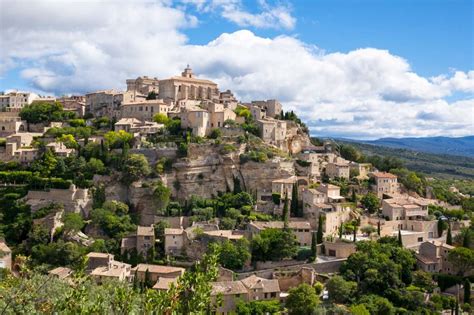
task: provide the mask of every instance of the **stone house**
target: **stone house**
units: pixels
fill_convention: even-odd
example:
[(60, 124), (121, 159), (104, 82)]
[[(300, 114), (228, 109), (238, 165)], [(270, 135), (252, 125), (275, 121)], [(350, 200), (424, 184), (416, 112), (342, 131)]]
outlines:
[(0, 112), (0, 135), (1, 137), (5, 137), (19, 132), (23, 132), (27, 130), (27, 125), (26, 121), (22, 121), (20, 116), (15, 112)]
[(40, 99), (40, 96), (34, 93), (26, 92), (13, 91), (8, 93), (0, 95), (0, 111), (19, 112), (24, 106), (29, 105), (35, 100)]
[(440, 242), (438, 241), (432, 240), (423, 242), (419, 247), (418, 252), (416, 255), (417, 261), (417, 265), (421, 270), (432, 273), (442, 273), (455, 274), (455, 269), (452, 265), (447, 259), (448, 254), (450, 250), (454, 249), (454, 247), (445, 243)]
[[(307, 221), (296, 220), (292, 220), (288, 222), (288, 227), (295, 235), (300, 246), (310, 246), (312, 239), (312, 232), (310, 223)], [(247, 223), (247, 231), (250, 238), (266, 229), (284, 229), (284, 221), (271, 221), (267, 222), (261, 221), (255, 221)]]
[(105, 90), (101, 91), (98, 91), (86, 94), (86, 111), (91, 113), (97, 117), (105, 116), (118, 118), (120, 115), (120, 106), (124, 103), (131, 102), (135, 101), (135, 93), (130, 91), (126, 92), (121, 92), (113, 90)]
[(0, 152), (0, 159), (4, 161), (15, 161), (23, 163), (29, 163), (33, 161), (36, 157), (38, 153), (38, 149), (31, 146), (33, 142), (34, 138), (42, 136), (42, 133), (20, 132), (22, 133), (16, 133), (11, 135), (6, 138), (6, 142), (5, 149)]
[(151, 92), (155, 92), (157, 95), (159, 92), (159, 81), (156, 77), (152, 78), (147, 76), (141, 76), (134, 79), (127, 79), (126, 81), (127, 87), (127, 91), (146, 96)]
[(268, 300), (273, 299), (279, 299), (280, 290), (279, 283), (277, 279), (267, 279), (259, 277), (252, 275), (248, 277), (241, 280), (244, 285), (248, 291), (248, 301)]
[(52, 142), (50, 143), (49, 143), (45, 146), (48, 148), (58, 156), (61, 157), (68, 157), (75, 153), (75, 149), (69, 148), (66, 147), (64, 143), (60, 142)]
[(248, 290), (241, 281), (220, 281), (216, 282), (212, 282), (211, 300), (211, 304), (215, 306), (218, 296), (221, 300), (221, 304), (215, 310), (215, 314), (231, 314), (236, 311), (237, 302), (240, 300), (247, 302), (248, 300)]
[(326, 174), (329, 178), (333, 179), (336, 178), (340, 178), (349, 179), (350, 175), (349, 161), (345, 161), (345, 162), (332, 163), (328, 163), (325, 168)]
[(294, 176), (289, 176), (291, 177), (280, 179), (274, 180), (271, 182), (272, 186), (272, 194), (278, 194), (281, 196), (281, 200), (285, 200), (286, 195), (290, 201), (292, 198), (292, 192), (293, 186), (296, 182), (298, 177)]
[(373, 178), (375, 183), (372, 188), (376, 193), (379, 198), (382, 198), (386, 194), (390, 195), (395, 194), (399, 192), (399, 186), (397, 180), (397, 176), (390, 173), (384, 172), (375, 172), (368, 175)]
[(169, 99), (175, 102), (179, 100), (187, 99), (196, 100), (219, 100), (219, 92), (217, 84), (209, 80), (201, 79), (195, 77), (189, 65), (184, 70), (181, 75), (162, 80), (159, 81), (159, 98), (164, 100)]
[(338, 240), (332, 241), (325, 241), (323, 242), (324, 248), (324, 255), (339, 258), (346, 258), (350, 256), (352, 254), (356, 252), (356, 246), (354, 242), (352, 242), (336, 239)]
[(359, 179), (363, 180), (368, 178), (368, 175), (372, 168), (372, 164), (370, 163), (364, 163), (352, 162), (352, 160), (349, 164), (350, 170), (353, 170), (358, 172), (360, 174), (356, 177)]
[(114, 260), (114, 255), (105, 253), (91, 252), (86, 255), (88, 258), (88, 264), (86, 270), (96, 282), (101, 283), (108, 279), (116, 279), (120, 281), (129, 281), (131, 274), (131, 265)]
[(85, 113), (86, 105), (86, 100), (85, 96), (77, 95), (71, 95), (73, 96), (57, 98), (59, 99), (56, 100), (63, 105), (63, 109), (66, 111), (74, 112), (79, 117), (83, 117)]
[(419, 198), (407, 197), (401, 197), (386, 199), (382, 199), (382, 214), (390, 220), (414, 220), (421, 219), (428, 216), (428, 206), (430, 202), (424, 199)]
[(137, 133), (142, 134), (152, 134), (157, 132), (164, 127), (164, 125), (149, 121), (141, 121), (135, 118), (123, 118), (114, 124), (114, 130), (116, 131), (123, 130), (133, 134)]
[(252, 106), (260, 108), (264, 112), (266, 117), (276, 118), (280, 117), (282, 110), (282, 104), (276, 100), (268, 100), (264, 101), (252, 101), (251, 104)]
[(226, 120), (236, 120), (236, 114), (231, 109), (227, 108), (222, 104), (211, 102), (205, 102), (203, 105), (184, 108), (180, 113), (181, 123), (181, 128), (186, 129), (191, 129), (193, 135), (203, 137), (209, 135), (214, 128), (223, 128)]
[(187, 240), (186, 231), (182, 228), (165, 228), (164, 234), (165, 244), (165, 253), (168, 255), (180, 255), (183, 251)]
[(88, 259), (86, 270), (90, 272), (91, 271), (96, 268), (102, 266), (107, 266), (110, 262), (114, 260), (114, 255), (106, 253), (95, 252), (91, 252), (86, 255)]
[(12, 252), (10, 248), (7, 245), (4, 240), (0, 240), (0, 268), (3, 268), (8, 270), (11, 271), (12, 265)]
[(120, 107), (120, 118), (134, 118), (147, 121), (152, 121), (154, 116), (159, 113), (166, 115), (172, 110), (172, 106), (163, 102), (163, 100), (158, 99), (156, 100), (143, 100), (127, 102), (122, 103)]
[(146, 272), (148, 271), (150, 281), (154, 283), (158, 282), (160, 278), (176, 279), (185, 273), (185, 269), (180, 267), (167, 266), (148, 264), (138, 264), (137, 266), (131, 269), (131, 273), (140, 281), (146, 281)]
[(133, 234), (122, 239), (121, 244), (121, 254), (123, 254), (127, 251), (134, 249), (136, 249), (137, 253), (142, 255), (144, 257), (148, 255), (150, 249), (154, 247), (155, 241), (155, 235), (153, 226), (137, 226), (136, 233)]
[(58, 267), (49, 271), (48, 274), (49, 275), (53, 277), (55, 277), (59, 279), (68, 279), (73, 274), (73, 270), (69, 268), (65, 267)]
[(153, 285), (152, 289), (154, 289), (160, 291), (168, 291), (170, 288), (172, 284), (176, 284), (178, 280), (178, 277), (171, 278), (159, 277), (155, 284)]
[(269, 144), (275, 145), (275, 146), (279, 147), (283, 146), (286, 139), (287, 128), (287, 124), (285, 121), (274, 119), (266, 118), (264, 119), (260, 119), (256, 121), (258, 127), (260, 132), (260, 136), (262, 140)]

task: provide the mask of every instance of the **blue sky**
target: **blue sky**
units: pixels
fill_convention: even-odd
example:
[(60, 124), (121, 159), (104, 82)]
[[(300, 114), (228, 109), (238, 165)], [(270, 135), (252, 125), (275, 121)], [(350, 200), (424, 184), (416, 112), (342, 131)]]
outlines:
[[(91, 0), (76, 1), (54, 0), (0, 0), (0, 57), (0, 90), (14, 89), (31, 90), (46, 94), (82, 93), (105, 88), (123, 89), (125, 78), (148, 74), (162, 78), (178, 73), (186, 63), (190, 63), (199, 75), (215, 80), (222, 89), (230, 88), (244, 101), (259, 98), (279, 98), (286, 108), (295, 110), (307, 121), (314, 134), (363, 138), (444, 135), (459, 136), (473, 133), (474, 82), (473, 59), (473, 1), (450, 0), (360, 0), (252, 1), (230, 0), (131, 1), (117, 0), (102, 2)], [(395, 117), (384, 118), (387, 112), (393, 113)]]

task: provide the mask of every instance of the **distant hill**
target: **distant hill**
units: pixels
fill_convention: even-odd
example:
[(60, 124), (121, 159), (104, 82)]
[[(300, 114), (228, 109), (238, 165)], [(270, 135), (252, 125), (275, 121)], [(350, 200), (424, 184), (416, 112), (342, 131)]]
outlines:
[(341, 143), (349, 144), (360, 150), (364, 155), (375, 155), (392, 157), (400, 159), (409, 170), (421, 172), (429, 176), (446, 179), (465, 179), (474, 180), (474, 158), (465, 156), (429, 153), (406, 149), (383, 146), (359, 142), (352, 140), (344, 140), (340, 139), (336, 142)]
[(467, 136), (465, 137), (452, 138), (450, 137), (435, 137), (413, 138), (383, 138), (371, 141), (357, 141), (370, 144), (388, 147), (405, 149), (438, 154), (445, 154), (461, 156), (474, 157), (474, 136)]

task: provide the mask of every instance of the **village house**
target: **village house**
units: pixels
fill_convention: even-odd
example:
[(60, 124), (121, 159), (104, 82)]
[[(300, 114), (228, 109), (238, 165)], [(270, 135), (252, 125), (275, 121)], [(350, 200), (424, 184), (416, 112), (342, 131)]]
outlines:
[[(275, 118), (279, 118), (281, 114), (282, 110), (282, 104), (276, 100), (268, 100), (264, 101), (252, 101), (251, 104), (246, 104), (246, 106), (250, 108), (253, 107), (258, 108), (264, 113), (266, 117)], [(255, 118), (258, 119), (264, 118), (262, 117), (260, 118)]]
[(220, 92), (219, 99), (219, 103), (224, 104), (225, 107), (230, 109), (233, 110), (237, 107), (238, 103), (237, 99), (235, 98), (233, 94), (230, 90), (227, 90), (223, 92)]
[(260, 119), (256, 121), (257, 125), (259, 129), (262, 140), (269, 144), (274, 145), (278, 147), (283, 148), (285, 144), (287, 128), (287, 124), (285, 121), (274, 119), (266, 118), (264, 119)]
[(216, 310), (216, 314), (232, 314), (236, 309), (237, 302), (240, 300), (247, 302), (253, 301), (270, 300), (280, 300), (280, 292), (281, 292), (278, 279), (267, 279), (259, 277), (255, 275), (252, 275), (241, 280), (231, 281), (220, 281), (211, 283), (212, 287), (211, 296), (212, 303), (215, 304), (216, 300), (219, 295), (222, 299), (222, 303)]
[(135, 276), (139, 281), (146, 281), (146, 275), (148, 271), (149, 282), (150, 281), (153, 283), (159, 282), (160, 278), (164, 278), (176, 280), (179, 277), (185, 273), (185, 269), (180, 267), (167, 266), (148, 264), (142, 264), (142, 263), (131, 269), (131, 274)]
[(136, 250), (137, 253), (145, 257), (149, 254), (150, 249), (154, 247), (155, 241), (155, 235), (153, 226), (137, 226), (136, 232), (132, 235), (122, 238), (121, 245), (121, 254), (123, 255), (126, 251)]
[(0, 151), (0, 158), (4, 161), (15, 161), (25, 163), (33, 162), (38, 152), (38, 149), (31, 146), (34, 138), (42, 136), (42, 133), (34, 133), (22, 132), (20, 133), (12, 134), (6, 138), (6, 142), (4, 151)]
[(71, 96), (65, 96), (57, 99), (57, 101), (63, 105), (63, 109), (66, 111), (74, 112), (78, 117), (83, 117), (85, 113), (86, 107), (86, 100), (85, 96), (79, 95), (73, 95)]
[(1, 137), (5, 137), (19, 132), (23, 132), (27, 130), (27, 125), (26, 121), (22, 121), (20, 116), (19, 116), (17, 112), (0, 112), (0, 135)]
[(50, 143), (49, 143), (45, 146), (48, 148), (58, 156), (61, 157), (68, 157), (75, 152), (75, 149), (69, 148), (66, 147), (64, 143), (60, 142), (52, 142)]
[(129, 281), (131, 274), (131, 265), (114, 260), (114, 255), (104, 253), (92, 252), (86, 255), (88, 259), (88, 265), (86, 270), (97, 283), (101, 283), (109, 279), (115, 279), (121, 281)]
[(165, 250), (166, 255), (178, 255), (182, 253), (184, 249), (185, 243), (187, 241), (186, 236), (185, 230), (182, 228), (165, 228), (164, 234)]
[(48, 274), (50, 276), (55, 277), (62, 280), (70, 278), (70, 277), (73, 273), (73, 270), (69, 268), (65, 267), (58, 267), (49, 271)]
[(0, 240), (0, 268), (6, 269), (10, 271), (11, 271), (12, 265), (12, 252), (10, 248), (7, 245), (4, 240)]
[(430, 202), (424, 199), (411, 197), (407, 196), (402, 196), (404, 197), (399, 197), (387, 199), (382, 199), (382, 214), (390, 220), (417, 220), (422, 219), (428, 216), (428, 206)]
[(160, 80), (159, 83), (159, 98), (165, 100), (170, 100), (176, 102), (183, 99), (200, 100), (214, 100), (219, 101), (219, 92), (217, 84), (209, 80), (201, 79), (195, 77), (191, 69), (188, 64), (180, 76), (175, 76), (168, 79)]
[(160, 113), (167, 116), (169, 111), (170, 113), (173, 107), (168, 104), (165, 104), (162, 100), (159, 99), (155, 100), (145, 100), (125, 102), (121, 104), (120, 108), (120, 118), (135, 118), (141, 120), (152, 121), (154, 116), (155, 115)]
[(417, 262), (417, 266), (422, 270), (426, 272), (435, 273), (440, 273), (455, 274), (455, 270), (452, 265), (447, 259), (450, 250), (454, 249), (454, 247), (445, 243), (434, 240), (422, 242), (419, 247), (418, 252), (416, 255)]
[(153, 134), (157, 132), (165, 126), (163, 124), (159, 124), (155, 122), (149, 121), (141, 121), (135, 118), (123, 118), (114, 124), (114, 131), (118, 131), (122, 130), (134, 134), (136, 133), (145, 135), (148, 134)]
[(325, 171), (327, 176), (332, 179), (337, 178), (343, 178), (348, 180), (350, 177), (350, 169), (348, 160), (343, 162), (331, 163), (326, 164), (326, 166)]
[(280, 196), (281, 200), (284, 200), (287, 196), (290, 201), (292, 198), (292, 192), (293, 186), (296, 182), (298, 177), (294, 176), (289, 177), (281, 179), (273, 180), (272, 183), (272, 194), (276, 194)]
[(26, 92), (12, 91), (5, 94), (0, 94), (0, 111), (4, 111), (19, 112), (24, 106), (32, 104), (33, 100), (40, 99), (40, 96), (34, 93)]
[(133, 92), (137, 94), (137, 95), (141, 95), (148, 96), (149, 93), (154, 92), (157, 96), (159, 92), (159, 81), (156, 77), (152, 78), (147, 76), (141, 76), (134, 79), (127, 79), (126, 82), (127, 88), (127, 92)]
[[(288, 223), (288, 227), (295, 235), (300, 246), (310, 246), (312, 239), (312, 232), (310, 223), (308, 221), (294, 220), (290, 220)], [(264, 230), (269, 229), (284, 229), (284, 221), (267, 221), (269, 222), (261, 221), (255, 221), (247, 223), (247, 231), (250, 238), (252, 238)]]
[(335, 239), (337, 240), (331, 241), (327, 241), (327, 240), (323, 242), (323, 246), (320, 248), (324, 249), (323, 255), (332, 257), (341, 258), (347, 258), (352, 254), (356, 252), (356, 246), (354, 242), (343, 240)]
[(132, 92), (121, 92), (113, 90), (105, 90), (101, 91), (98, 91), (86, 94), (86, 111), (92, 113), (96, 117), (107, 116), (111, 118), (113, 117), (118, 118), (120, 115), (120, 107), (123, 103), (135, 101), (135, 94)]
[(390, 173), (384, 172), (375, 172), (368, 175), (372, 177), (375, 183), (372, 188), (376, 193), (379, 198), (381, 198), (386, 194), (390, 195), (398, 193), (399, 187), (397, 180), (397, 176)]
[(236, 114), (228, 108), (225, 108), (223, 104), (211, 102), (205, 102), (199, 106), (190, 106), (183, 108), (180, 115), (181, 121), (181, 129), (191, 129), (193, 135), (203, 137), (209, 135), (214, 128), (219, 128), (224, 127), (224, 123), (228, 120), (236, 120)]

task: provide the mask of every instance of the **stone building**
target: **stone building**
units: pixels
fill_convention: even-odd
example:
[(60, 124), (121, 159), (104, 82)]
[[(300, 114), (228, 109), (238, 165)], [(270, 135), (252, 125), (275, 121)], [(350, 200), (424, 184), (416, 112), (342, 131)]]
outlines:
[(40, 99), (40, 96), (34, 93), (26, 92), (12, 91), (5, 94), (0, 94), (0, 111), (10, 111), (17, 112), (21, 110), (24, 106), (29, 105), (35, 100)]
[(219, 101), (219, 92), (217, 84), (209, 80), (201, 79), (195, 77), (189, 64), (184, 70), (180, 76), (171, 77), (171, 78), (159, 81), (159, 98), (165, 100), (171, 100), (175, 102), (185, 99), (198, 100), (214, 100)]
[(155, 235), (153, 226), (137, 226), (137, 229), (135, 233), (122, 239), (121, 244), (121, 255), (128, 251), (135, 249), (138, 253), (145, 257), (148, 255), (150, 249), (154, 246), (155, 242)]
[(131, 277), (131, 265), (114, 260), (114, 255), (104, 253), (92, 252), (86, 255), (88, 259), (88, 264), (86, 268), (86, 272), (90, 274), (90, 275), (97, 283), (101, 283), (108, 279), (115, 279), (121, 281), (129, 281)]
[(339, 258), (346, 258), (350, 256), (352, 254), (356, 252), (356, 246), (354, 242), (352, 242), (344, 240), (337, 240), (333, 241), (324, 241), (323, 243), (324, 247), (324, 255)]
[(287, 123), (285, 121), (274, 119), (267, 118), (265, 119), (260, 119), (256, 121), (257, 125), (259, 129), (262, 140), (269, 144), (274, 145), (278, 147), (284, 147), (286, 138), (287, 127)]
[(372, 164), (370, 163), (366, 163), (350, 162), (349, 165), (351, 171), (356, 171), (359, 175), (355, 176), (358, 178), (362, 180), (367, 179), (368, 177), (368, 175), (372, 168)]
[(5, 149), (0, 152), (0, 158), (4, 161), (15, 161), (25, 163), (30, 163), (35, 159), (38, 152), (38, 148), (33, 148), (32, 145), (34, 138), (42, 136), (42, 133), (36, 133), (22, 132), (20, 133), (16, 133), (11, 135), (6, 138), (6, 142)]
[[(310, 223), (307, 221), (296, 220), (292, 220), (288, 222), (288, 227), (295, 235), (300, 246), (310, 246), (312, 239), (312, 232)], [(249, 234), (250, 238), (258, 234), (264, 230), (269, 229), (284, 229), (284, 221), (271, 221), (267, 222), (261, 221), (255, 221), (247, 223), (247, 231)]]
[(113, 90), (105, 90), (101, 91), (98, 91), (86, 94), (86, 111), (91, 113), (97, 117), (105, 116), (118, 118), (120, 115), (120, 107), (123, 103), (132, 102), (136, 101), (135, 93), (130, 91), (126, 92), (121, 92)]
[(132, 92), (146, 96), (150, 93), (153, 92), (157, 94), (158, 96), (159, 90), (159, 81), (156, 77), (152, 78), (147, 76), (141, 76), (134, 79), (127, 79), (126, 82), (127, 86), (127, 90), (128, 92)]
[(134, 133), (145, 134), (150, 134), (157, 133), (160, 129), (164, 128), (164, 124), (159, 124), (155, 122), (149, 121), (141, 121), (135, 118), (123, 118), (114, 124), (114, 131), (118, 131), (122, 130), (134, 134)]
[(154, 116), (159, 113), (163, 114), (167, 116), (169, 112), (171, 112), (172, 108), (169, 104), (165, 104), (162, 100), (159, 99), (155, 100), (141, 100), (130, 102), (125, 102), (121, 104), (120, 109), (120, 118), (134, 118), (147, 121), (152, 121)]
[(272, 194), (279, 194), (281, 198), (281, 200), (284, 200), (287, 196), (290, 201), (292, 199), (292, 195), (293, 185), (295, 185), (297, 178), (296, 176), (289, 176), (291, 177), (280, 179), (274, 180), (270, 183), (272, 183)]
[(276, 100), (268, 100), (264, 101), (252, 101), (250, 106), (254, 106), (259, 108), (263, 111), (265, 112), (265, 116), (268, 117), (275, 118), (279, 118), (281, 114), (282, 110), (282, 106), (281, 103)]
[(27, 131), (27, 125), (26, 121), (22, 121), (20, 117), (17, 112), (0, 112), (0, 137), (5, 137), (16, 133), (23, 132)]
[(179, 255), (183, 252), (187, 238), (186, 234), (184, 229), (180, 228), (165, 228), (164, 234), (165, 242), (165, 253), (168, 255)]
[(60, 142), (53, 142), (49, 143), (45, 146), (48, 148), (58, 156), (61, 157), (68, 157), (74, 153), (75, 151), (75, 149), (69, 148), (66, 147), (64, 143)]
[(12, 252), (10, 248), (7, 245), (4, 240), (0, 240), (0, 268), (3, 268), (8, 270), (11, 271), (12, 265)]
[(454, 249), (454, 247), (450, 245), (438, 241), (433, 240), (429, 241), (426, 241), (421, 244), (418, 251), (416, 255), (417, 261), (417, 266), (422, 270), (427, 272), (436, 273), (440, 273), (455, 274), (455, 269), (452, 265), (447, 259), (450, 250)]
[(176, 279), (185, 273), (185, 269), (180, 267), (167, 266), (148, 264), (138, 264), (137, 266), (131, 269), (131, 273), (140, 281), (146, 281), (146, 274), (148, 270), (148, 274), (149, 280), (155, 283), (161, 278)]
[(382, 214), (390, 220), (418, 220), (424, 218), (428, 216), (428, 206), (430, 202), (424, 199), (405, 196), (401, 197), (386, 199), (382, 199)]
[(343, 162), (333, 163), (329, 163), (327, 164), (325, 169), (326, 173), (327, 176), (332, 179), (337, 178), (343, 178), (348, 180), (350, 176), (350, 171), (349, 164), (348, 160)]
[(384, 172), (375, 172), (368, 175), (373, 178), (375, 182), (372, 188), (376, 193), (379, 198), (381, 198), (386, 194), (395, 194), (399, 192), (399, 186), (397, 180), (397, 176), (390, 173)]
[(68, 96), (62, 97), (57, 99), (57, 101), (63, 105), (63, 109), (66, 111), (70, 111), (75, 113), (79, 117), (83, 117), (85, 113), (86, 107), (86, 100), (85, 96), (79, 95), (71, 95), (73, 96)]
[(203, 137), (209, 135), (214, 128), (223, 128), (226, 120), (236, 120), (236, 114), (231, 109), (227, 108), (222, 104), (211, 102), (205, 102), (199, 106), (188, 106), (187, 108), (183, 108), (180, 115), (181, 121), (181, 129), (191, 129), (193, 135)]

